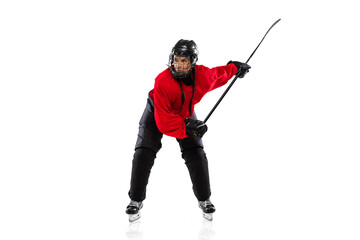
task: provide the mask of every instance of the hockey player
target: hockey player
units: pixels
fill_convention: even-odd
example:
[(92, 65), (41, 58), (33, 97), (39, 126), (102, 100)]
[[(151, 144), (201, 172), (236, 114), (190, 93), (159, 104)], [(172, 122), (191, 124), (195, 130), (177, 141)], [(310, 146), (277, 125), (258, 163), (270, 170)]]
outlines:
[(139, 131), (133, 159), (129, 196), (131, 200), (126, 209), (130, 222), (137, 220), (140, 216), (139, 211), (142, 207), (146, 194), (146, 188), (152, 167), (157, 153), (161, 147), (161, 141), (163, 134), (176, 138), (178, 142), (192, 181), (193, 191), (204, 214), (205, 219), (212, 220), (212, 214), (216, 210), (210, 199), (211, 193), (207, 158), (203, 149), (203, 143), (201, 139), (208, 129), (206, 124), (196, 118), (194, 111), (194, 105), (198, 103), (206, 93), (225, 84), (238, 72), (241, 79), (251, 68), (248, 64), (234, 61), (230, 61), (227, 65), (211, 68), (196, 64), (198, 59), (198, 49), (194, 41), (181, 39), (174, 46), (169, 57), (168, 68), (162, 72), (156, 77), (154, 87), (149, 94), (146, 107), (139, 124)]

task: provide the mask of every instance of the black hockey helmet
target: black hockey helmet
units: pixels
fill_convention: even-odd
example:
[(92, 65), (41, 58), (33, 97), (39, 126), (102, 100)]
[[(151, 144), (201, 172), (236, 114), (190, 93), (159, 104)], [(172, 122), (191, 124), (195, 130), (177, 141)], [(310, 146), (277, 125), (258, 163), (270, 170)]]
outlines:
[[(171, 54), (170, 52), (168, 66), (171, 71), (174, 78), (178, 79), (182, 79), (188, 77), (191, 73), (192, 70), (196, 64), (196, 63), (198, 59), (198, 54), (199, 54), (196, 43), (192, 40), (188, 40), (180, 39), (175, 45), (172, 49)], [(174, 63), (174, 58), (175, 54), (177, 56), (190, 56), (190, 59), (192, 66), (187, 73), (182, 73), (176, 72), (173, 65)]]

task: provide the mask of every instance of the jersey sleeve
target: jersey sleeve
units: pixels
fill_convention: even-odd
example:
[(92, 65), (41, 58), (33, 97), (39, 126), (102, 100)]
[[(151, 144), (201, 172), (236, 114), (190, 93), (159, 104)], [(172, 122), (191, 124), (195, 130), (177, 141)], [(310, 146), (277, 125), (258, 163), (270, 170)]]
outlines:
[(235, 65), (235, 64), (232, 63), (224, 66), (220, 66), (212, 68), (206, 68), (205, 75), (206, 75), (207, 83), (208, 87), (207, 92), (215, 89), (220, 87), (224, 85), (234, 76), (238, 69)]
[(171, 99), (163, 85), (156, 84), (154, 88), (154, 111), (155, 119), (158, 129), (164, 134), (173, 137), (177, 138), (182, 139), (187, 137), (186, 132), (186, 128), (184, 118), (172, 112), (170, 99)]

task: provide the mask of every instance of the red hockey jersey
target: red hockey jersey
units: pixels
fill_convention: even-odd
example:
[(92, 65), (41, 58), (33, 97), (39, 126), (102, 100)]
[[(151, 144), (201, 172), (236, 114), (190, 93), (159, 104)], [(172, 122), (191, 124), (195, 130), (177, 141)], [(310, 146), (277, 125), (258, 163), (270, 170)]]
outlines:
[[(184, 102), (182, 105), (182, 96), (180, 84), (172, 75), (170, 70), (166, 69), (156, 77), (155, 82), (154, 89), (149, 93), (154, 102), (154, 109), (155, 119), (157, 126), (162, 133), (169, 136), (181, 139), (186, 138), (186, 128), (184, 120), (186, 118), (190, 118), (189, 107), (190, 101), (193, 94), (193, 85), (187, 86), (182, 82), (182, 86), (185, 96)], [(195, 68), (196, 73), (194, 94), (191, 105), (192, 113), (194, 109), (194, 105), (198, 103), (206, 93), (221, 86), (222, 86), (228, 82), (238, 70), (234, 64), (228, 64), (228, 65), (211, 68), (206, 67), (202, 65), (196, 65)]]

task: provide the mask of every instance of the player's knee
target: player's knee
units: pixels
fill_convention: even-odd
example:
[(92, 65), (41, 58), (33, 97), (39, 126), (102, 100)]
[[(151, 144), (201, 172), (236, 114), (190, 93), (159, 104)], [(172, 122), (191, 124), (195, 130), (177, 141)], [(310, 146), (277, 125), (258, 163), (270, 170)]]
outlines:
[(151, 167), (154, 163), (154, 159), (156, 158), (156, 154), (154, 150), (148, 148), (144, 148), (140, 147), (135, 150), (133, 161), (133, 164), (139, 165), (140, 164), (145, 164)]
[(202, 147), (198, 147), (189, 149), (183, 151), (182, 156), (185, 161), (186, 164), (191, 164), (189, 163), (196, 164), (207, 164), (207, 158), (205, 153)]

